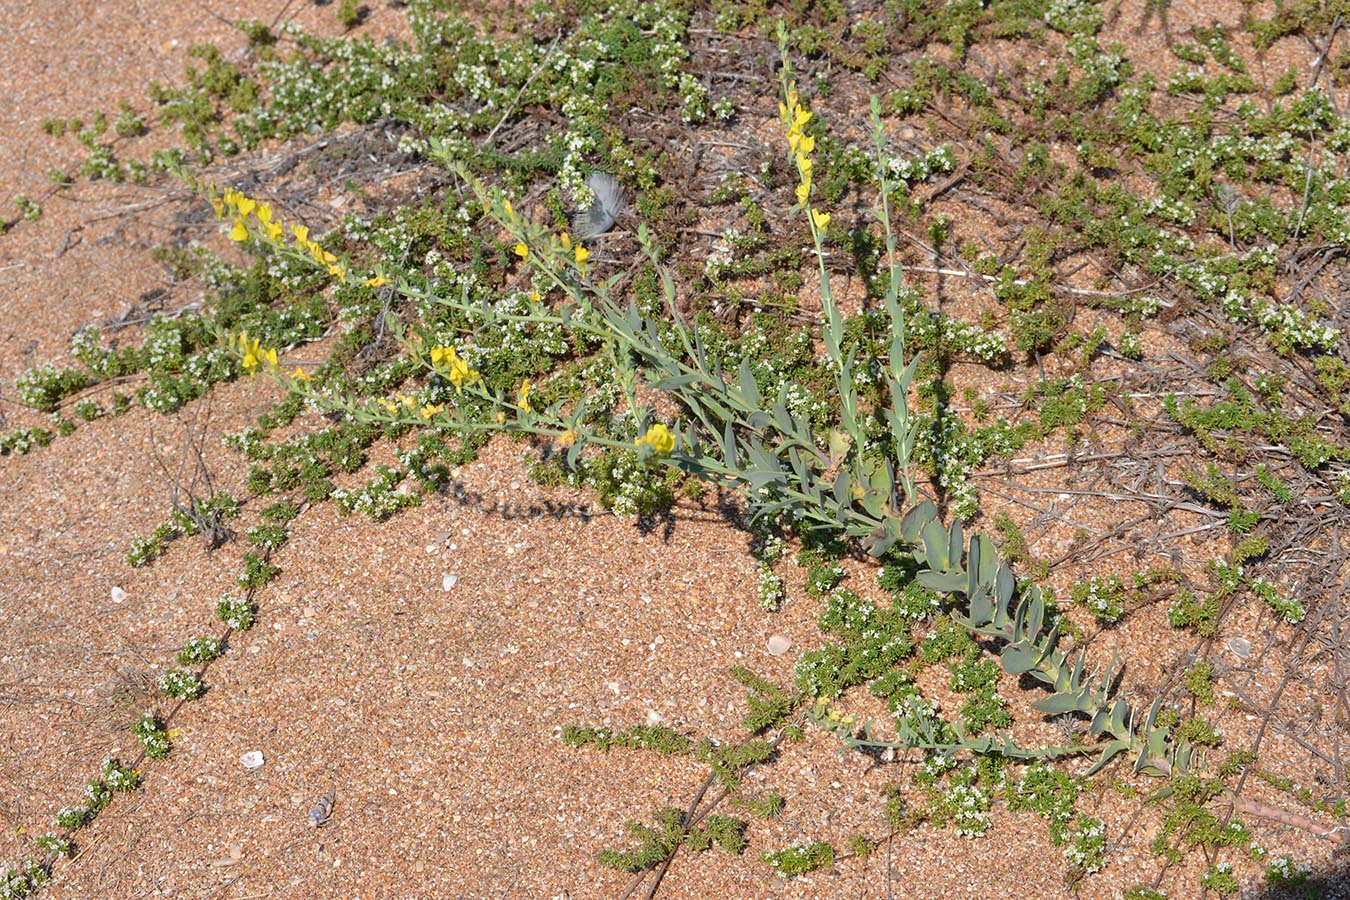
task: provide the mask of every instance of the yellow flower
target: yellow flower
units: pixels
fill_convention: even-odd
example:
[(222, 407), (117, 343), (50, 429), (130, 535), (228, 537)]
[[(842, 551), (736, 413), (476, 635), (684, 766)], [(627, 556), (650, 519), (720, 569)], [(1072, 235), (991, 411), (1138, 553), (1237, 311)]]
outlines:
[(444, 366), (448, 366), (458, 359), (458, 355), (452, 347), (436, 346), (430, 352), (430, 356), (433, 366), (439, 367)]
[(498, 411), (494, 416), (494, 421), (499, 425), (505, 425), (507, 418), (505, 412)]
[(827, 229), (831, 218), (830, 214), (818, 210), (812, 209), (811, 214), (813, 220), (818, 230), (823, 231)]
[(229, 236), (231, 240), (238, 242), (242, 242), (248, 239), (249, 234), (245, 225), (243, 219), (236, 219)]
[(811, 182), (809, 178), (804, 180), (798, 186), (796, 190), (796, 197), (799, 205), (805, 205), (809, 196), (811, 187)]
[(667, 456), (675, 447), (675, 437), (664, 424), (658, 423), (649, 428), (646, 434), (636, 440), (635, 444), (647, 444), (660, 456)]
[(561, 232), (559, 239), (563, 250), (568, 250), (572, 248), (572, 242), (569, 233), (565, 231)]
[(583, 266), (591, 253), (583, 246), (578, 243), (575, 247), (574, 254), (575, 260), (578, 266)]
[(255, 201), (241, 194), (238, 197), (236, 208), (241, 217), (247, 217), (255, 209), (257, 205)]
[(364, 285), (372, 287), (380, 287), (390, 283), (388, 279), (382, 275), (377, 275), (366, 280)]
[(572, 446), (575, 442), (577, 438), (577, 433), (573, 430), (569, 428), (559, 435), (558, 440), (558, 444), (562, 447), (567, 448)]
[(531, 302), (538, 303), (542, 301), (542, 297), (538, 290), (532, 290), (529, 295)]
[(520, 258), (524, 259), (528, 257), (528, 246), (522, 242), (515, 245), (514, 251)]
[(431, 404), (429, 403), (422, 406), (420, 413), (425, 420), (429, 420), (444, 409), (444, 404)]
[(400, 395), (400, 399), (403, 405), (404, 406), (411, 409), (417, 405), (417, 402), (415, 397), (408, 395)]
[(223, 200), (219, 197), (215, 196), (214, 189), (212, 188), (210, 199), (210, 203), (218, 219), (222, 219), (224, 214), (224, 209), (225, 205)]
[(265, 230), (269, 241), (276, 243), (280, 242), (282, 234), (282, 226), (278, 223), (268, 221), (264, 223)]
[(393, 414), (398, 412), (399, 408), (399, 404), (388, 398), (379, 398), (378, 402), (380, 406), (384, 408), (388, 413)]
[(329, 274), (335, 276), (340, 279), (345, 281), (345, 271), (341, 266), (334, 264), (330, 264), (328, 267)]
[(264, 203), (257, 206), (256, 214), (259, 221), (265, 225), (271, 223), (273, 218), (273, 214), (269, 204)]
[(518, 392), (517, 407), (527, 412), (533, 411), (528, 398), (533, 386), (529, 379), (525, 379)]
[(290, 377), (294, 380), (308, 382), (313, 380), (313, 376), (306, 371), (303, 367), (297, 367)]
[(308, 247), (309, 243), (309, 230), (307, 226), (301, 225), (292, 225), (291, 230), (298, 244)]
[(513, 219), (515, 218), (515, 212), (511, 203), (509, 200), (504, 200), (504, 208), (508, 218)]
[(275, 349), (262, 349), (259, 340), (255, 338), (250, 340), (247, 331), (240, 333), (239, 340), (239, 346), (242, 358), (241, 365), (251, 375), (261, 364), (266, 363), (273, 367), (277, 366), (277, 355)]
[(471, 383), (481, 380), (481, 375), (475, 370), (471, 369), (468, 363), (461, 358), (456, 357), (450, 364), (449, 379), (460, 392), (466, 383)]
[(813, 152), (815, 144), (814, 137), (797, 132), (790, 132), (788, 136), (790, 148), (793, 154), (800, 158), (808, 155)]

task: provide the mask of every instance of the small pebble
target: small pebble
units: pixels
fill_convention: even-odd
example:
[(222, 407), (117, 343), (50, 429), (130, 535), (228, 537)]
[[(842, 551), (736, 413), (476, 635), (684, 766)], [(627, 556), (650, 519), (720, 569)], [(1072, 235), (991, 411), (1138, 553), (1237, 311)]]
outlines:
[(440, 548), (434, 544), (429, 544), (425, 546), (425, 552), (429, 554), (434, 554), (438, 553)]
[(255, 769), (261, 767), (264, 763), (264, 757), (262, 752), (258, 750), (253, 750), (242, 754), (239, 759), (240, 763), (247, 769)]
[(453, 574), (446, 574), (443, 576), (442, 585), (444, 590), (449, 591), (453, 589), (457, 583), (458, 577)]
[(654, 727), (662, 723), (664, 719), (660, 714), (653, 710), (652, 710), (647, 713), (646, 723), (648, 727)]
[(114, 586), (111, 590), (111, 596), (112, 602), (119, 604), (125, 601), (127, 595), (124, 589), (119, 586)]
[(775, 656), (780, 656), (786, 653), (791, 646), (791, 641), (787, 636), (776, 634), (769, 637), (767, 644), (769, 653)]
[(1232, 637), (1227, 640), (1227, 649), (1239, 658), (1246, 659), (1251, 655), (1252, 645), (1250, 641), (1242, 638)]

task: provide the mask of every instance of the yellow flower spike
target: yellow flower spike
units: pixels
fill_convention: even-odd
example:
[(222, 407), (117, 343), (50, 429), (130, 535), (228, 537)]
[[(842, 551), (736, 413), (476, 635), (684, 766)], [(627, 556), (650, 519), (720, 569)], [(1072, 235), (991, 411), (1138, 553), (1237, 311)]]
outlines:
[(265, 225), (271, 224), (273, 217), (273, 211), (268, 203), (263, 203), (257, 206), (256, 214), (259, 221)]
[(376, 288), (384, 286), (390, 283), (389, 279), (381, 275), (377, 275), (366, 280), (364, 283), (367, 286)]
[(559, 445), (564, 448), (570, 448), (575, 442), (577, 438), (577, 433), (573, 430), (569, 428), (559, 435), (557, 441)]
[(283, 229), (279, 223), (271, 222), (264, 223), (268, 240), (273, 243), (279, 243), (282, 237)]
[(253, 212), (257, 205), (255, 201), (241, 194), (239, 196), (236, 208), (241, 217), (246, 217)]
[(259, 357), (260, 361), (267, 363), (270, 368), (278, 368), (278, 357), (276, 349), (265, 349), (260, 352)]
[(813, 220), (818, 230), (823, 231), (827, 229), (831, 219), (831, 214), (812, 209), (811, 214)]
[(249, 234), (242, 219), (236, 219), (229, 236), (231, 240), (238, 242), (242, 242), (248, 239)]
[(534, 387), (529, 379), (525, 379), (522, 384), (518, 392), (517, 403), (517, 407), (522, 410), (528, 412), (534, 412), (529, 402), (529, 395)]
[(658, 423), (649, 428), (646, 434), (636, 440), (635, 444), (646, 444), (654, 450), (658, 456), (665, 456), (671, 453), (675, 445), (675, 437), (664, 424)]
[(429, 403), (422, 406), (420, 413), (424, 420), (429, 420), (444, 409), (444, 404), (431, 404)]
[(585, 247), (580, 244), (576, 244), (574, 252), (575, 262), (580, 266), (584, 264), (591, 254)]
[(307, 247), (309, 243), (309, 227), (302, 225), (292, 225), (291, 230), (296, 240), (296, 243), (302, 246)]
[(439, 367), (451, 365), (458, 357), (456, 351), (452, 348), (441, 346), (436, 346), (430, 352), (430, 356), (433, 366)]
[(521, 242), (515, 245), (514, 250), (515, 254), (525, 260), (528, 256), (528, 247), (525, 243)]
[(242, 332), (240, 338), (240, 345), (242, 353), (241, 366), (251, 375), (261, 364), (263, 357), (263, 352), (260, 348), (260, 342), (257, 338), (250, 340), (246, 332)]

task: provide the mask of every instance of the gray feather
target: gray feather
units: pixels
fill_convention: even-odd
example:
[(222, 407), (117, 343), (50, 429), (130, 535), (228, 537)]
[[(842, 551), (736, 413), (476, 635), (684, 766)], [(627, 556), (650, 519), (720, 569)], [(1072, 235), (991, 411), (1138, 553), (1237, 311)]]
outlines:
[(615, 176), (604, 172), (595, 172), (587, 177), (586, 183), (593, 195), (592, 203), (585, 211), (578, 213), (573, 222), (573, 230), (583, 239), (590, 239), (602, 234), (612, 227), (624, 208), (623, 186)]

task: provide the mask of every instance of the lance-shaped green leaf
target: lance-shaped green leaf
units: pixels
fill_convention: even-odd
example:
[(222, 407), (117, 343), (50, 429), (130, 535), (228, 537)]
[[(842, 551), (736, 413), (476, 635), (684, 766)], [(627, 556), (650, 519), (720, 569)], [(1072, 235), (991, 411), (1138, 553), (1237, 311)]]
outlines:
[(761, 401), (760, 393), (750, 365), (748, 359), (742, 358), (739, 370), (739, 386), (743, 401), (751, 408), (758, 408)]
[(901, 533), (906, 543), (911, 544), (917, 544), (925, 528), (929, 523), (937, 518), (937, 509), (931, 500), (925, 500), (907, 511), (901, 522)]
[(1019, 675), (1034, 669), (1038, 663), (1038, 653), (1033, 645), (1022, 643), (1011, 643), (1006, 645), (1000, 655), (1000, 662), (1005, 671), (1012, 675)]
[(1107, 764), (1119, 754), (1130, 749), (1130, 743), (1126, 740), (1114, 740), (1105, 745), (1096, 762), (1086, 773), (1084, 777), (1090, 777), (1105, 768)]
[[(950, 568), (949, 541), (948, 533), (937, 520), (931, 520), (923, 528), (922, 535), (926, 558), (929, 569), (936, 573), (944, 573)], [(960, 590), (960, 586), (948, 590)]]

